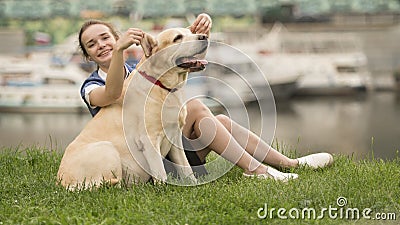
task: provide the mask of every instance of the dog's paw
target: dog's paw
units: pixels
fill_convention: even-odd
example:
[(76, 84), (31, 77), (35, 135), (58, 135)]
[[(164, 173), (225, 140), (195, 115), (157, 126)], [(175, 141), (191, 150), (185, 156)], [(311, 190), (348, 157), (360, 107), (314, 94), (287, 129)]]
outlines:
[(190, 182), (192, 185), (196, 185), (198, 182), (196, 177), (192, 174), (188, 177), (190, 181)]
[(198, 183), (197, 179), (192, 180), (191, 178), (190, 183), (190, 185), (193, 186), (198, 184)]
[(164, 185), (168, 182), (167, 181), (166, 179), (161, 179), (153, 177), (152, 180), (153, 180), (153, 184), (158, 185)]

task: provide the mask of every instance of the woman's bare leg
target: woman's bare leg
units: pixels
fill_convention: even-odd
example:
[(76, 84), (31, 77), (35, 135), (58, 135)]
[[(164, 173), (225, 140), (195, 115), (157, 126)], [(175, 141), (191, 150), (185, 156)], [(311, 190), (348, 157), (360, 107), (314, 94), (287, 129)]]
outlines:
[[(250, 174), (267, 174), (276, 178), (276, 176), (284, 176), (286, 175), (277, 171), (269, 170), (269, 167), (261, 163), (253, 157), (241, 146), (224, 126), (210, 111), (205, 105), (198, 100), (192, 100), (187, 103), (188, 115), (186, 119), (186, 123), (183, 129), (183, 134), (187, 137), (193, 137), (193, 133), (198, 141), (192, 142), (193, 147), (197, 149), (203, 149), (207, 146), (223, 157), (233, 163), (245, 170), (245, 173)], [(200, 152), (197, 154), (201, 157), (209, 150), (204, 150), (206, 152)]]
[(298, 167), (298, 160), (289, 158), (279, 152), (263, 141), (260, 137), (255, 134), (232, 120), (228, 117), (224, 115), (217, 115), (216, 117), (232, 135), (241, 146), (250, 154), (259, 161), (275, 167), (285, 167), (283, 168)]
[(197, 100), (192, 100), (187, 103), (188, 113), (186, 119), (186, 123), (183, 129), (183, 133), (186, 137), (195, 135), (197, 141), (192, 141), (191, 143), (195, 149), (203, 149), (208, 147), (228, 160), (245, 170), (259, 174), (266, 173), (267, 168), (265, 167), (244, 150), (234, 139), (225, 127), (215, 118), (207, 107)]

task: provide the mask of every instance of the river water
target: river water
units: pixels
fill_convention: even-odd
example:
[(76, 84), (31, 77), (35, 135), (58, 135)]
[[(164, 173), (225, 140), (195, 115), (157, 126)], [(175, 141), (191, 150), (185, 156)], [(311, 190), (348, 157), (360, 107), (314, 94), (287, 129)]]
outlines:
[[(396, 150), (400, 149), (400, 96), (393, 92), (377, 92), (360, 96), (344, 97), (298, 97), (288, 100), (277, 102), (276, 106), (277, 110), (275, 136), (262, 138), (274, 141), (273, 146), (277, 143), (286, 150), (295, 150), (301, 154), (323, 151), (348, 155), (353, 155), (357, 158), (375, 157), (385, 159), (392, 159), (399, 155)], [(89, 114), (59, 113), (55, 114), (45, 113), (0, 113), (0, 147), (15, 147), (19, 145), (25, 147), (34, 145), (61, 151), (69, 144), (91, 118)], [(250, 123), (250, 129), (256, 132), (260, 130), (261, 116), (257, 104), (251, 104), (247, 107)]]
[(396, 151), (400, 149), (400, 96), (394, 93), (384, 92), (362, 96), (339, 98), (303, 98), (297, 99), (281, 104), (277, 103), (277, 126), (275, 138), (284, 143), (289, 144), (295, 149), (303, 153), (321, 151), (325, 151), (349, 155), (353, 154), (357, 158), (362, 158), (369, 157), (373, 155), (378, 158), (393, 158), (399, 155)]

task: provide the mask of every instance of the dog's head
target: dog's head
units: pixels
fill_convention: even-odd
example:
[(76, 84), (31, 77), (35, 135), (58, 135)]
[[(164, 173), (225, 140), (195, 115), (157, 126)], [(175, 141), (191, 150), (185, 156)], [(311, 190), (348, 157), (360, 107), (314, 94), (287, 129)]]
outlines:
[(146, 33), (141, 43), (146, 60), (150, 60), (151, 70), (158, 73), (163, 74), (167, 71), (172, 70), (177, 73), (188, 72), (196, 72), (204, 69), (207, 62), (204, 58), (206, 54), (209, 44), (208, 37), (203, 34), (193, 34), (189, 29), (183, 28), (173, 28), (162, 31), (156, 38)]

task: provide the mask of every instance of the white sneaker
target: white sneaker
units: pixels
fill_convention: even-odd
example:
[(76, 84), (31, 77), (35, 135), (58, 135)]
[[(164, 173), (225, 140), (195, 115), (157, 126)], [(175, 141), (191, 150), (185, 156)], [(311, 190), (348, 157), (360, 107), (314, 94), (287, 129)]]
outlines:
[(287, 182), (288, 181), (292, 179), (296, 179), (298, 178), (298, 174), (292, 173), (283, 173), (271, 167), (268, 167), (268, 169), (266, 173), (265, 174), (261, 174), (255, 175), (257, 174), (249, 174), (243, 173), (244, 176), (247, 177), (262, 179), (273, 179), (277, 181)]
[(315, 169), (320, 168), (322, 168), (331, 165), (333, 162), (333, 157), (331, 154), (327, 153), (314, 153), (316, 154), (311, 154), (297, 159), (299, 163), (299, 166), (308, 166)]

